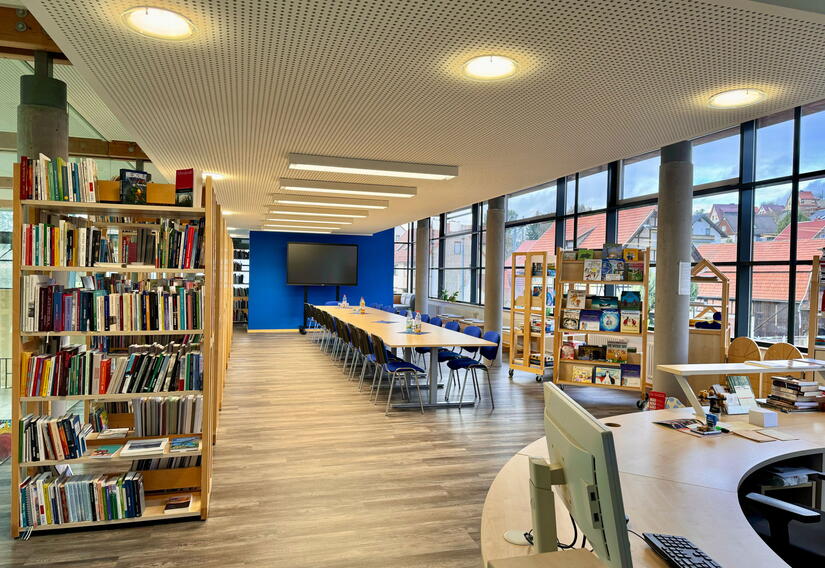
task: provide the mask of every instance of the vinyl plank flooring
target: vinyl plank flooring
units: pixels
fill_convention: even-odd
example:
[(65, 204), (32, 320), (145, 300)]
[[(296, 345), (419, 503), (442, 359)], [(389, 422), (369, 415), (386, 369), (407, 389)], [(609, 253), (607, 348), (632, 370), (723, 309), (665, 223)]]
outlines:
[[(38, 566), (128, 567), (215, 566), (266, 566), (300, 568), (379, 568), (477, 567), (479, 563), (479, 524), (484, 497), (499, 468), (519, 449), (543, 434), (542, 386), (530, 375), (518, 373), (509, 381), (506, 367), (494, 370), (492, 382), (497, 407), (491, 411), (485, 382), (483, 404), (476, 408), (383, 414), (383, 401), (375, 406), (342, 374), (342, 370), (305, 335), (236, 333), (214, 455), (214, 482), (209, 520), (150, 524), (125, 528), (34, 535), (29, 542), (12, 542), (8, 537), (9, 465), (0, 467), (0, 568)], [(567, 391), (598, 417), (635, 411), (635, 396), (625, 392), (569, 387)]]

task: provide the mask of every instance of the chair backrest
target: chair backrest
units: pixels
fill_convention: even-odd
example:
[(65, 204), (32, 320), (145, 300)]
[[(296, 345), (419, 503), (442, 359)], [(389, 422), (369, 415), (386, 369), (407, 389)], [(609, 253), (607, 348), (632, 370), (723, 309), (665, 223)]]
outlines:
[(430, 321), (430, 316), (427, 314), (423, 314), (422, 312), (421, 317), (421, 321), (424, 323), (429, 323)]
[(435, 316), (434, 316), (430, 318), (429, 323), (436, 326), (441, 327), (442, 325), (442, 321), (439, 317)]
[(376, 359), (379, 364), (383, 366), (387, 364), (386, 349), (385, 345), (381, 338), (375, 335), (372, 335), (373, 351), (375, 355)]
[[(479, 338), (481, 337), (482, 333), (480, 328), (476, 326), (468, 326), (462, 331), (466, 334), (472, 337)], [(475, 353), (479, 351), (479, 346), (463, 346), (462, 348), (467, 351), (471, 353)]]
[(493, 342), (497, 345), (493, 346), (484, 346), (479, 349), (480, 355), (484, 358), (493, 361), (496, 359), (500, 345), (501, 338), (499, 333), (491, 330), (484, 333), (483, 335), (483, 339)]
[(326, 301), (325, 304), (327, 306), (336, 306), (338, 305), (338, 301)]
[(444, 326), (444, 327), (449, 330), (458, 332), (459, 330), (460, 332), (460, 326), (458, 322), (453, 320), (449, 321), (448, 320)]

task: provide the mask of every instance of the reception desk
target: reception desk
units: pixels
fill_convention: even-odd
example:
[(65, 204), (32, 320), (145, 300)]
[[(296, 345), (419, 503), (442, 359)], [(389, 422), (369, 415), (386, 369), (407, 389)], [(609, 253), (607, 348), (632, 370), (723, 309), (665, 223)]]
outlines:
[[(613, 430), (620, 474), (623, 500), (630, 528), (639, 533), (649, 532), (679, 535), (688, 538), (725, 568), (745, 567), (754, 568), (787, 566), (762, 540), (751, 527), (740, 507), (737, 490), (746, 477), (764, 466), (792, 457), (809, 456), (815, 466), (822, 467), (825, 456), (825, 413), (779, 414), (779, 430), (797, 436), (797, 440), (758, 443), (729, 433), (702, 439), (652, 423), (657, 420), (693, 416), (692, 408), (628, 414), (601, 420)], [(481, 531), (481, 547), (484, 566), (491, 559), (507, 558), (532, 554), (530, 547), (509, 544), (502, 536), (509, 529), (530, 530), (530, 517), (528, 456), (547, 456), (546, 441), (542, 438), (523, 448), (500, 471), (490, 487), (483, 509)], [(663, 567), (667, 565), (639, 538), (629, 533), (634, 567)], [(556, 498), (556, 515), (560, 542), (571, 542), (573, 534), (570, 517), (561, 500)], [(736, 416), (728, 419), (746, 421), (747, 417)]]

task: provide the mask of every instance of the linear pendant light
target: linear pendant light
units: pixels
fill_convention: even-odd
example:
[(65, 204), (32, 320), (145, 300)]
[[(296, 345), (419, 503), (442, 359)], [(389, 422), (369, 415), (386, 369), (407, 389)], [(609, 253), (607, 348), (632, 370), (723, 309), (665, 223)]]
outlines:
[(458, 176), (458, 166), (426, 164), (347, 158), (290, 153), (288, 157), (290, 169), (369, 175), (437, 180), (447, 180)]
[(329, 218), (308, 217), (301, 218), (297, 216), (292, 218), (288, 215), (283, 215), (279, 213), (271, 213), (269, 214), (275, 216), (267, 218), (267, 221), (275, 222), (298, 223), (305, 223), (310, 222), (318, 224), (337, 225), (351, 225), (353, 221), (341, 219), (336, 220)]
[(268, 227), (284, 228), (305, 229), (312, 229), (327, 230), (332, 231), (341, 229), (341, 227), (336, 227), (312, 225), (295, 225), (280, 223), (270, 224), (272, 223), (268, 223), (263, 226)]
[(299, 179), (281, 178), (279, 181), (281, 189), (289, 191), (300, 191), (312, 193), (323, 193), (357, 195), (361, 195), (369, 197), (387, 197), (410, 198), (415, 196), (418, 190), (414, 187), (368, 184)]
[(341, 208), (366, 209), (386, 209), (390, 203), (386, 200), (354, 199), (338, 197), (328, 197), (308, 195), (296, 195), (279, 193), (275, 195), (273, 201), (278, 204), (289, 205)]
[(305, 207), (286, 205), (280, 205), (276, 203), (270, 207), (270, 214), (287, 215), (295, 215), (303, 217), (307, 216), (312, 217), (322, 217), (343, 218), (347, 219), (354, 218), (366, 218), (370, 214), (368, 209), (357, 210), (335, 211), (331, 212), (329, 208), (325, 207), (321, 208), (317, 207)]
[(261, 229), (265, 232), (300, 233), (325, 234), (330, 234), (333, 232), (329, 230), (314, 230), (292, 229), (266, 229)]

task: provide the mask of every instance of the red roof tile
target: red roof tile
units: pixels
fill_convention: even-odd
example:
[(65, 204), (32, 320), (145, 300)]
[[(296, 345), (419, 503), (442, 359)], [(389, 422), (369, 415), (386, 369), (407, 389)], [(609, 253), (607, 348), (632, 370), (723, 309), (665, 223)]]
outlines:
[[(821, 219), (807, 221), (798, 223), (798, 239), (815, 239), (818, 234), (825, 228), (825, 220)], [(790, 240), (790, 225), (788, 225), (778, 234), (774, 240), (779, 241), (785, 241)]]

